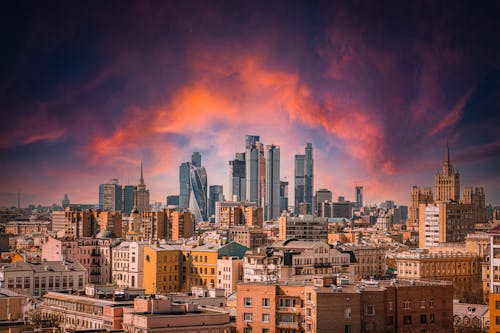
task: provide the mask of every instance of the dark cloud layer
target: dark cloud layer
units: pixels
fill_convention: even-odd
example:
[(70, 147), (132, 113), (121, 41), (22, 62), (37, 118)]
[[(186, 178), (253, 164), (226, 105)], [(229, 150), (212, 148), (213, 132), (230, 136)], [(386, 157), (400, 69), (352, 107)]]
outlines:
[(115, 176), (135, 183), (140, 158), (145, 160), (147, 180), (156, 201), (176, 192), (178, 166), (194, 150), (202, 150), (211, 183), (227, 185), (227, 162), (235, 151), (242, 150), (245, 133), (260, 134), (266, 143), (281, 144), (283, 175), (293, 175), (293, 156), (310, 140), (316, 146), (316, 186), (331, 188), (351, 199), (354, 183), (364, 183), (369, 202), (390, 198), (407, 203), (409, 187), (414, 184), (430, 185), (443, 157), (444, 143), (450, 142), (455, 165), (460, 168), (465, 179), (485, 187), (489, 202), (500, 203), (500, 195), (499, 162), (500, 52), (499, 2), (441, 1), (395, 2), (391, 1), (301, 2), (127, 2), (61, 2), (21, 2), (4, 7), (0, 23), (3, 44), (0, 59), (0, 107), (3, 113), (0, 128), (0, 204), (15, 204), (15, 192), (21, 188), (30, 200), (47, 204), (59, 200), (65, 192), (76, 201), (97, 201), (97, 185)]

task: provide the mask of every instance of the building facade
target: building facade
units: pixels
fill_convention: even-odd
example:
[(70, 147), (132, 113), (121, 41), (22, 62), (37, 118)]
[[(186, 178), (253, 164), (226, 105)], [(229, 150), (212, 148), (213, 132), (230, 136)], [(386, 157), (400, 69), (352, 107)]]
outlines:
[(55, 291), (72, 289), (77, 290), (82, 289), (87, 282), (87, 271), (78, 261), (44, 261), (38, 264), (23, 262), (18, 262), (10, 264), (3, 264), (0, 268), (0, 288), (6, 288), (31, 297), (44, 295), (47, 291)]
[(313, 217), (312, 215), (301, 215), (297, 217), (293, 217), (284, 215), (278, 218), (279, 230), (279, 240), (285, 240), (294, 238), (299, 240), (326, 241), (328, 240), (328, 218)]

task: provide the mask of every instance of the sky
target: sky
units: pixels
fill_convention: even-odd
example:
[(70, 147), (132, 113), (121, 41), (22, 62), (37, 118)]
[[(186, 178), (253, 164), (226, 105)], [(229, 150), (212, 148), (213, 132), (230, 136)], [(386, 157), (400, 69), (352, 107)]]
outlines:
[(0, 55), (0, 206), (17, 205), (17, 191), (22, 193), (22, 205), (60, 203), (65, 192), (73, 203), (97, 203), (99, 184), (118, 177), (121, 184), (138, 184), (142, 159), (145, 181), (153, 201), (165, 202), (166, 195), (179, 194), (178, 165), (189, 160), (193, 151), (200, 151), (210, 184), (221, 184), (228, 191), (228, 161), (244, 148), (245, 134), (260, 135), (262, 143), (281, 146), (281, 177), (289, 180), (289, 199), (293, 202), (293, 155), (302, 154), (307, 141), (314, 146), (315, 189), (326, 188), (353, 201), (355, 184), (364, 186), (365, 204), (393, 200), (398, 204), (408, 204), (411, 185), (433, 186), (435, 172), (443, 163), (446, 142), (450, 145), (452, 164), (461, 171), (461, 186), (484, 186), (487, 203), (500, 204), (500, 1), (427, 1), (119, 1), (17, 1), (3, 5), (0, 19), (2, 47)]

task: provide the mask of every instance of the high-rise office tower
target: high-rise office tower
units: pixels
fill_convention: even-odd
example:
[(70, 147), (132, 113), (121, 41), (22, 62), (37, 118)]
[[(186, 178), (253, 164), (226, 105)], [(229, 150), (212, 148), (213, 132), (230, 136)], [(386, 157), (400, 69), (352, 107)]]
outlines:
[(180, 184), (179, 207), (180, 210), (188, 209), (194, 216), (196, 223), (198, 223), (206, 220), (207, 216), (207, 176), (205, 168), (201, 166), (201, 156), (198, 152), (194, 152), (192, 157), (192, 161), (183, 163), (181, 164), (179, 178)]
[(274, 219), (280, 216), (280, 147), (273, 145), (267, 145), (265, 150), (266, 172), (265, 200), (264, 219), (269, 220)]
[(169, 206), (174, 207), (172, 206), (178, 207), (179, 205), (179, 195), (170, 195), (166, 197), (166, 203), (167, 209)]
[(118, 211), (122, 209), (122, 186), (118, 184), (118, 179), (112, 179), (109, 183), (99, 185), (99, 209), (106, 211)]
[(295, 155), (295, 189), (294, 187), (295, 204), (294, 206), (296, 214), (298, 213), (299, 209), (300, 203), (304, 202), (304, 194), (305, 178), (304, 180), (305, 172), (305, 155)]
[(194, 152), (192, 155), (192, 161), (191, 163), (196, 167), (201, 167), (201, 154), (198, 152)]
[(139, 184), (137, 186), (135, 191), (134, 192), (134, 206), (138, 209), (140, 214), (141, 214), (150, 210), (150, 206), (149, 201), (150, 197), (149, 190), (146, 190), (146, 186), (144, 180), (143, 173), (143, 169), (142, 160), (141, 163), (141, 172)]
[(223, 189), (223, 185), (212, 185), (209, 187), (209, 191), (208, 212), (208, 217), (210, 217), (215, 214), (215, 206), (216, 202), (219, 202), (224, 201)]
[(326, 202), (331, 204), (332, 200), (332, 193), (330, 190), (326, 189), (319, 189), (318, 191), (317, 189), (314, 199), (314, 215), (316, 216), (320, 216), (319, 212), (322, 210), (322, 204)]
[[(245, 153), (236, 153), (234, 160), (229, 161), (230, 168), (229, 171), (229, 200), (236, 201), (242, 201), (246, 200), (246, 170)], [(236, 196), (236, 199), (233, 198)]]
[(450, 160), (449, 147), (447, 143), (446, 147), (445, 160), (443, 164), (441, 172), (437, 172), (435, 178), (435, 201), (460, 201), (460, 175), (457, 170), (454, 170)]
[(306, 207), (306, 212), (310, 215), (313, 211), (313, 202), (314, 180), (314, 171), (313, 148), (311, 143), (307, 143), (305, 149), (305, 155), (295, 155), (295, 212), (298, 213), (298, 209), (301, 203), (305, 203), (301, 206)]
[(128, 216), (133, 208), (134, 206), (134, 193), (136, 190), (136, 186), (130, 185), (127, 185), (123, 186), (123, 194), (122, 198), (123, 208), (123, 213), (127, 215)]
[(288, 188), (289, 182), (287, 181), (280, 181), (280, 213), (282, 213), (284, 211), (288, 211)]
[(70, 206), (70, 202), (69, 198), (67, 194), (64, 194), (63, 200), (62, 201), (62, 205), (61, 205), (63, 209), (64, 209), (69, 206)]
[(304, 178), (304, 201), (312, 207), (313, 203), (314, 183), (314, 169), (313, 152), (313, 148), (311, 143), (307, 143), (305, 149), (305, 158), (304, 167), (305, 171)]
[(190, 180), (190, 176), (191, 162), (185, 162), (180, 165), (179, 172), (180, 191), (179, 194), (179, 207), (180, 211), (189, 209), (189, 201), (191, 189)]
[(363, 207), (363, 186), (358, 186), (356, 185), (355, 189), (356, 207), (357, 208), (359, 208)]
[(246, 163), (246, 200), (256, 203), (261, 208), (263, 204), (263, 198), (265, 194), (265, 168), (264, 145), (259, 141), (261, 137), (247, 135), (246, 140), (246, 151), (245, 155)]

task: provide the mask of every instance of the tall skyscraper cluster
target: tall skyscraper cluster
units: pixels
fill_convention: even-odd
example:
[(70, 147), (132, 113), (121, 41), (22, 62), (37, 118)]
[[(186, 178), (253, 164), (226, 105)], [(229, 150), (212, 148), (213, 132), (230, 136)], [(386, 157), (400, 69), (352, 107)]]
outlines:
[[(230, 200), (237, 201), (247, 201), (255, 203), (259, 207), (264, 208), (264, 218), (268, 220), (275, 219), (280, 216), (283, 211), (288, 210), (288, 192), (289, 182), (281, 179), (280, 167), (281, 159), (279, 146), (272, 144), (266, 146), (258, 135), (247, 135), (245, 139), (245, 152), (236, 153), (234, 160), (229, 161), (229, 192)], [(304, 154), (295, 156), (295, 207), (297, 212), (301, 204), (308, 207), (308, 214), (312, 213), (314, 182), (313, 148), (311, 143), (306, 143)]]
[(280, 215), (282, 207), (282, 201), (280, 177), (280, 150), (279, 146), (273, 145), (264, 145), (260, 140), (260, 136), (251, 135), (247, 135), (245, 142), (245, 153), (236, 153), (234, 160), (229, 161), (230, 170), (229, 181), (230, 179), (229, 189), (230, 199), (236, 201), (247, 201), (255, 203), (259, 207), (264, 207), (264, 219), (275, 219)]

